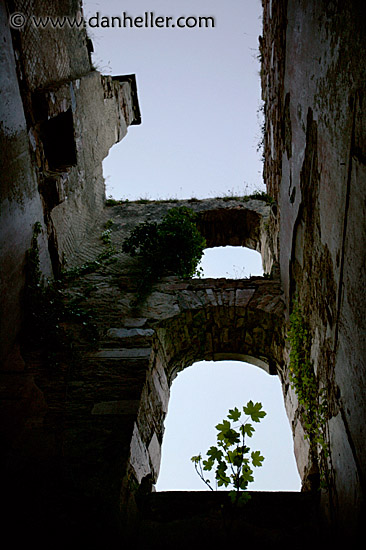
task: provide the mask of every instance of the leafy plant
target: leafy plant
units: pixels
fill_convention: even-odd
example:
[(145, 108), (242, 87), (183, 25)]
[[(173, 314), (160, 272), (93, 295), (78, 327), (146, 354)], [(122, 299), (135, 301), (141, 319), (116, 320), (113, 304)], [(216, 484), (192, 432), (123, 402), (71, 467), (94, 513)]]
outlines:
[(191, 277), (198, 273), (197, 266), (202, 256), (206, 243), (205, 239), (200, 233), (195, 222), (196, 216), (192, 209), (185, 207), (177, 207), (169, 210), (160, 223), (154, 222), (143, 222), (136, 227), (122, 245), (123, 252), (139, 257), (142, 263), (143, 269), (138, 292), (139, 299), (150, 290), (152, 285), (161, 277), (165, 275), (173, 274), (183, 277)]
[(116, 261), (116, 249), (112, 242), (111, 237), (113, 222), (110, 218), (105, 224), (104, 229), (100, 237), (106, 248), (100, 253), (97, 256), (94, 260), (90, 260), (79, 266), (62, 271), (60, 282), (67, 281), (71, 281), (83, 275), (94, 272), (101, 268), (104, 265), (106, 265)]
[(111, 219), (107, 221), (105, 225), (105, 228), (101, 235), (101, 239), (105, 245), (111, 245), (111, 237), (113, 222)]
[(290, 318), (290, 327), (288, 333), (288, 340), (291, 346), (290, 352), (289, 373), (290, 384), (296, 393), (301, 410), (303, 425), (305, 432), (305, 437), (309, 442), (313, 452), (315, 455), (318, 445), (326, 459), (329, 454), (328, 444), (326, 440), (326, 423), (328, 416), (328, 407), (325, 388), (320, 388), (313, 367), (310, 357), (311, 341), (311, 332), (304, 319), (301, 308), (297, 300), (295, 300)]
[[(25, 319), (25, 328), (23, 342), (28, 349), (41, 348), (49, 363), (55, 365), (55, 358), (60, 351), (65, 355), (72, 353), (72, 343), (64, 328), (65, 322), (76, 322), (80, 325), (83, 335), (92, 346), (97, 342), (98, 332), (95, 323), (95, 315), (93, 309), (85, 304), (85, 298), (92, 289), (90, 285), (85, 287), (83, 294), (77, 294), (71, 299), (66, 299), (64, 291), (66, 282), (74, 279), (80, 275), (97, 269), (110, 258), (115, 251), (109, 241), (104, 252), (99, 255), (97, 259), (77, 268), (63, 272), (58, 280), (45, 280), (40, 269), (38, 238), (42, 230), (41, 224), (36, 222), (33, 229), (33, 234), (30, 248), (27, 253), (26, 283), (24, 293)], [(109, 222), (107, 228), (111, 228)]]
[(129, 200), (128, 199), (122, 200), (124, 199), (114, 199), (111, 195), (107, 200), (106, 198), (105, 205), (106, 207), (110, 207), (120, 205), (129, 202)]
[[(252, 467), (261, 467), (264, 459), (259, 450), (250, 452), (250, 448), (245, 443), (246, 437), (252, 437), (255, 430), (252, 423), (247, 420), (258, 423), (267, 414), (262, 409), (262, 403), (254, 403), (250, 400), (243, 408), (244, 413), (247, 417), (244, 422), (240, 420), (242, 413), (237, 407), (230, 409), (227, 418), (217, 425), (217, 446), (211, 446), (207, 453), (207, 460), (202, 460), (201, 454), (192, 457), (191, 460), (194, 464), (197, 474), (208, 487), (213, 490), (210, 480), (204, 475), (204, 471), (211, 471), (215, 466), (215, 478), (218, 487), (232, 485), (233, 489), (228, 493), (233, 504), (242, 505), (250, 499), (250, 495), (246, 492), (249, 482), (254, 481)], [(231, 421), (238, 424), (232, 426)]]

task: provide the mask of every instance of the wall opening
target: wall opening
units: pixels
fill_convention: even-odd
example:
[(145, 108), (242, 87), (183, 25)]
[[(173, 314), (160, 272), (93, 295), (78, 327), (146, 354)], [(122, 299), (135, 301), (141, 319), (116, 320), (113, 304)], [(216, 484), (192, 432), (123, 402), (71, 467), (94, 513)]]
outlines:
[(261, 369), (249, 364), (236, 361), (224, 361), (216, 362), (200, 361), (179, 373), (172, 385), (168, 414), (165, 421), (165, 431), (162, 449), (162, 458), (159, 477), (156, 486), (157, 491), (178, 490), (182, 491), (193, 490), (203, 491), (208, 489), (197, 476), (190, 458), (200, 452), (204, 457), (209, 447), (216, 444), (216, 424), (225, 418), (230, 408), (244, 406), (249, 399), (261, 402), (268, 415), (256, 427), (256, 431), (252, 438), (247, 441), (252, 450), (260, 450), (265, 459), (262, 467), (255, 470), (255, 481), (249, 485), (248, 490), (281, 491), (300, 491), (301, 481), (297, 468), (293, 448), (293, 440), (289, 423), (284, 407), (281, 384), (278, 377), (269, 375)]
[(59, 114), (43, 123), (41, 132), (45, 155), (50, 169), (57, 171), (62, 171), (71, 166), (75, 166), (77, 161), (76, 154), (76, 147), (74, 134), (73, 117), (71, 109)]
[[(216, 445), (216, 424), (226, 417), (230, 408), (243, 406), (251, 399), (262, 403), (267, 415), (263, 421), (256, 426), (256, 432), (252, 439), (248, 440), (248, 444), (252, 450), (260, 450), (265, 457), (264, 466), (255, 470), (255, 481), (249, 486), (249, 490), (280, 491), (299, 491), (301, 487), (301, 479), (298, 472), (294, 453), (292, 433), (285, 409), (281, 384), (279, 377), (268, 375), (268, 368), (257, 368), (254, 355), (252, 364), (241, 361), (228, 361), (231, 354), (223, 353), (221, 358), (218, 353), (215, 361), (199, 361), (178, 373), (171, 386), (171, 394), (162, 447), (162, 461), (156, 487), (157, 491), (178, 490), (206, 490), (207, 488), (196, 474), (190, 457), (200, 453), (204, 456), (211, 445)], [(206, 249), (200, 265), (203, 271), (203, 277), (214, 278), (242, 279), (252, 276), (263, 276), (263, 271), (261, 254), (255, 250), (240, 246), (220, 246)]]
[(240, 246), (221, 246), (206, 249), (199, 265), (202, 270), (202, 277), (237, 279), (247, 278), (251, 276), (263, 276), (262, 259), (260, 253), (254, 250)]

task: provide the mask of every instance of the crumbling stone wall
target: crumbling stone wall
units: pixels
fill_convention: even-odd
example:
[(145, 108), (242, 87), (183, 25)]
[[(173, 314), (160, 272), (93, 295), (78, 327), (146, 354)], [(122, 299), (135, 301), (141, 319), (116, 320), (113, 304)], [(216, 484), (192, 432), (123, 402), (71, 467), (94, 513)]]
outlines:
[(283, 338), (283, 306), (279, 282), (253, 279), (243, 281), (217, 280), (199, 280), (188, 283), (169, 281), (161, 285), (151, 296), (144, 310), (150, 317), (148, 326), (155, 326), (155, 332), (149, 369), (142, 393), (140, 406), (131, 445), (130, 474), (140, 483), (147, 477), (153, 484), (157, 479), (160, 466), (160, 450), (164, 431), (163, 424), (167, 410), (170, 385), (179, 371), (199, 360), (220, 360), (231, 359), (252, 363), (272, 374), (281, 374)]
[[(103, 208), (105, 197), (102, 161), (111, 146), (126, 135), (128, 125), (140, 123), (140, 117), (134, 76), (120, 77), (104, 77), (91, 67), (88, 49), (88, 40), (84, 28), (78, 29), (65, 25), (63, 29), (36, 28), (30, 23), (29, 15), (77, 15), (81, 9), (81, 2), (8, 2), (1, 1), (2, 41), (4, 45), (2, 60), (2, 147), (3, 165), (7, 167), (2, 174), (1, 198), (2, 274), (2, 309), (7, 322), (2, 324), (0, 356), (5, 369), (12, 369), (14, 363), (21, 369), (22, 361), (17, 350), (17, 341), (22, 320), (21, 301), (25, 281), (26, 253), (30, 246), (34, 225), (40, 223), (42, 231), (38, 239), (41, 271), (45, 277), (57, 276), (67, 260), (70, 267), (81, 242)], [(23, 31), (9, 28), (9, 14), (17, 11), (22, 12), (28, 21)]]
[(9, 29), (9, 14), (18, 9), (27, 16), (37, 14), (72, 13), (80, 9), (80, 2), (36, 3), (32, 2), (6, 3), (2, 0), (0, 7), (2, 53), (1, 58), (1, 152), (3, 169), (1, 179), (1, 310), (0, 355), (1, 445), (3, 449), (1, 464), (3, 493), (7, 503), (7, 518), (3, 520), (14, 534), (16, 519), (34, 534), (42, 532), (44, 514), (48, 515), (50, 530), (58, 522), (60, 509), (73, 509), (71, 493), (65, 497), (61, 439), (68, 370), (66, 358), (52, 374), (41, 353), (27, 358), (20, 347), (28, 327), (24, 326), (24, 287), (29, 266), (28, 256), (36, 223), (40, 229), (37, 240), (41, 278), (56, 278), (66, 262), (71, 267), (80, 244), (103, 210), (105, 199), (102, 161), (111, 146), (125, 136), (128, 126), (141, 122), (134, 76), (120, 77), (104, 77), (90, 66), (86, 36), (83, 27), (78, 33), (66, 27), (63, 32), (44, 30), (35, 31), (27, 27), (24, 32)]
[[(67, 367), (67, 372), (61, 371), (59, 384), (64, 386), (67, 397), (62, 407), (54, 406), (48, 411), (42, 411), (37, 423), (45, 425), (52, 423), (57, 429), (59, 443), (55, 442), (54, 453), (62, 453), (64, 470), (68, 472), (67, 480), (72, 479), (75, 498), (95, 499), (95, 523), (105, 528), (106, 523), (113, 529), (125, 527), (128, 513), (132, 514), (141, 490), (148, 491), (156, 481), (160, 465), (160, 455), (170, 386), (178, 371), (201, 359), (234, 359), (252, 362), (271, 374), (282, 376), (284, 335), (282, 291), (278, 280), (256, 277), (246, 280), (181, 280), (176, 277), (167, 277), (157, 284), (145, 302), (136, 306), (134, 302), (138, 272), (138, 261), (119, 251), (114, 262), (74, 282), (68, 289), (68, 299), (78, 296), (85, 296), (81, 303), (92, 310), (100, 338), (95, 348), (81, 339), (74, 344), (80, 352), (77, 361)], [(159, 221), (169, 208), (182, 205), (191, 207), (198, 213), (201, 232), (209, 238), (210, 246), (230, 244), (235, 239), (243, 239), (254, 248), (260, 248), (267, 230), (266, 220), (270, 214), (270, 207), (260, 200), (211, 200), (202, 201), (152, 202), (147, 204), (130, 202), (106, 209), (100, 230), (108, 219), (112, 228), (111, 239), (117, 251), (126, 236), (140, 221)], [(236, 215), (246, 221), (246, 232), (241, 236), (225, 230), (225, 224)], [(44, 378), (42, 388), (49, 404), (52, 397), (48, 381)]]
[(281, 213), (278, 207), (280, 192), (282, 172), (282, 157), (285, 147), (285, 119), (282, 115), (285, 107), (285, 102), (283, 90), (286, 53), (286, 20), (287, 0), (277, 2), (271, 1), (262, 1), (263, 9), (263, 16), (262, 23), (263, 29), (262, 34), (259, 38), (259, 53), (261, 61), (261, 98), (263, 102), (264, 119), (263, 138), (264, 161), (263, 172), (263, 177), (268, 193), (274, 200), (276, 204), (276, 215), (270, 221), (270, 230), (272, 241), (272, 245), (278, 260), (279, 254), (279, 233), (280, 223), (286, 223), (286, 219), (280, 220)]
[[(263, 37), (262, 93), (266, 103), (266, 125), (267, 133), (264, 176), (278, 203), (280, 223), (274, 236), (277, 240), (281, 275), (287, 314), (291, 312), (294, 300), (297, 295), (310, 329), (312, 338), (311, 357), (320, 387), (326, 387), (330, 418), (328, 425), (330, 448), (329, 466), (332, 472), (331, 487), (323, 502), (334, 525), (351, 536), (361, 525), (365, 503), (365, 399), (365, 323), (364, 319), (365, 299), (363, 276), (365, 261), (365, 123), (363, 101), (366, 80), (364, 64), (357, 61), (365, 56), (365, 30), (361, 23), (362, 3), (294, 2), (264, 2)], [(298, 407), (295, 396), (289, 391), (286, 397), (288, 413), (293, 425), (297, 460), (302, 473), (309, 467), (306, 446), (303, 441), (303, 429), (298, 419)]]
[[(67, 288), (66, 299), (71, 301), (78, 296), (80, 307), (86, 306), (92, 313), (100, 337), (93, 346), (74, 323), (64, 327), (72, 336), (75, 356), (63, 356), (63, 350), (54, 349), (54, 360), (44, 360), (36, 350), (27, 354), (27, 375), (36, 382), (39, 404), (29, 411), (29, 418), (11, 445), (12, 456), (27, 456), (26, 465), (16, 462), (7, 470), (11, 479), (17, 477), (28, 495), (34, 495), (40, 483), (45, 487), (42, 494), (47, 503), (47, 521), (51, 526), (59, 521), (59, 506), (63, 509), (65, 528), (72, 531), (77, 517), (79, 533), (89, 530), (91, 517), (96, 531), (100, 533), (108, 527), (112, 532), (125, 527), (128, 513), (133, 514), (135, 500), (141, 491), (152, 487), (157, 478), (160, 462), (160, 451), (171, 382), (178, 371), (202, 358), (220, 359), (231, 358), (252, 362), (272, 374), (282, 375), (282, 354), (284, 335), (282, 294), (278, 279), (252, 278), (248, 280), (180, 280), (173, 276), (162, 280), (143, 304), (136, 309), (134, 302), (138, 266), (135, 259), (118, 252), (114, 261), (76, 280)], [(201, 230), (211, 245), (246, 244), (260, 251), (267, 238), (267, 223), (271, 208), (261, 200), (207, 200), (191, 202), (126, 203), (105, 209), (95, 236), (84, 244), (81, 256), (86, 258), (104, 248), (99, 236), (107, 220), (112, 224), (111, 242), (119, 252), (123, 240), (140, 221), (158, 220), (173, 206), (183, 205), (192, 207), (197, 213)], [(228, 226), (233, 217), (241, 221), (246, 230), (235, 234)], [(262, 255), (264, 264), (271, 257), (268, 251)], [(66, 495), (74, 495), (72, 504)]]
[[(361, 525), (365, 507), (365, 341), (363, 274), (365, 261), (365, 172), (364, 67), (360, 62), (366, 45), (361, 2), (338, 3), (264, 0), (263, 36), (260, 42), (262, 61), (262, 85), (266, 119), (264, 179), (275, 202), (271, 207), (260, 201), (229, 200), (127, 203), (105, 210), (101, 161), (111, 145), (123, 137), (129, 125), (140, 121), (134, 78), (106, 78), (91, 70), (85, 34), (59, 35), (60, 55), (48, 56), (44, 51), (32, 61), (32, 42), (43, 45), (40, 35), (17, 35), (8, 28), (6, 3), (0, 2), (4, 50), (2, 61), (5, 105), (2, 152), (9, 170), (4, 172), (1, 201), (5, 292), (1, 292), (6, 319), (1, 338), (5, 360), (1, 380), (5, 451), (2, 456), (9, 516), (27, 522), (27, 534), (38, 534), (48, 525), (49, 533), (63, 531), (66, 539), (75, 532), (84, 540), (119, 532), (136, 514), (141, 495), (150, 491), (158, 474), (160, 449), (171, 380), (179, 370), (201, 358), (237, 358), (249, 360), (281, 378), (286, 407), (294, 435), (295, 456), (306, 489), (318, 470), (304, 438), (301, 408), (289, 382), (289, 349), (285, 342), (286, 323), (297, 295), (311, 332), (311, 358), (319, 386), (326, 389), (329, 412), (328, 424), (330, 487), (321, 493), (323, 512), (327, 513), (337, 536), (352, 537)], [(107, 221), (112, 220), (112, 242), (116, 248), (140, 220), (159, 220), (168, 209), (179, 204), (189, 206), (199, 213), (198, 223), (210, 246), (230, 244), (250, 247), (261, 253), (264, 267), (272, 279), (185, 281), (172, 278), (161, 280), (145, 303), (134, 305), (138, 267), (135, 260), (118, 252), (114, 263), (99, 265), (99, 269), (74, 281), (65, 292), (65, 301), (76, 299), (91, 310), (100, 336), (93, 344), (78, 323), (65, 323), (63, 329), (72, 339), (72, 357), (55, 348), (56, 362), (45, 359), (40, 348), (20, 355), (16, 344), (22, 317), (20, 297), (24, 283), (25, 259), (35, 221), (43, 227), (38, 239), (41, 272), (46, 276), (57, 272), (64, 263), (80, 267), (104, 249), (100, 236)], [(55, 127), (72, 138), (64, 157), (57, 156), (50, 146)], [(43, 2), (8, 4), (13, 9), (43, 9)], [(42, 78), (39, 68), (46, 64)]]

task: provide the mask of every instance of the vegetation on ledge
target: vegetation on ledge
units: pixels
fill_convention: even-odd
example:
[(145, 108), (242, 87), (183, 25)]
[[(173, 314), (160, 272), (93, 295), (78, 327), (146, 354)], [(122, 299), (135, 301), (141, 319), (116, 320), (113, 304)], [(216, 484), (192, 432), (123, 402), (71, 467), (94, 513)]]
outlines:
[(138, 287), (137, 296), (137, 302), (151, 291), (152, 285), (165, 275), (173, 274), (185, 278), (199, 274), (197, 268), (207, 242), (197, 228), (196, 221), (197, 216), (192, 209), (185, 207), (177, 207), (169, 210), (160, 223), (154, 222), (142, 222), (133, 230), (128, 238), (123, 242), (122, 251), (134, 257), (139, 257), (141, 264), (141, 276)]

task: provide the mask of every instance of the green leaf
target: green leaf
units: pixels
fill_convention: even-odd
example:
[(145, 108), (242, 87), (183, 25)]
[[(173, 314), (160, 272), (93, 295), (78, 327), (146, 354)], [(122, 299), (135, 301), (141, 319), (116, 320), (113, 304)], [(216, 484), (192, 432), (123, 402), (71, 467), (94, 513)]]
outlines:
[(249, 423), (246, 423), (240, 427), (242, 435), (247, 435), (248, 437), (252, 437), (252, 435), (254, 432), (255, 431), (253, 426)]
[(242, 489), (240, 490), (244, 491), (246, 490), (248, 486), (249, 480), (242, 478), (239, 481), (238, 485), (238, 489)]
[(230, 446), (240, 441), (240, 436), (238, 432), (232, 429), (230, 429), (222, 433), (224, 441)]
[(198, 456), (193, 456), (191, 457), (191, 461), (195, 463), (199, 463), (201, 459), (201, 455), (196, 455)]
[(203, 469), (207, 471), (211, 471), (213, 466), (214, 466), (214, 461), (210, 459), (203, 461)]
[(217, 483), (218, 481), (218, 486), (220, 487), (224, 485), (226, 487), (228, 486), (230, 482), (230, 478), (226, 476), (222, 475), (223, 476), (217, 475), (216, 474)]
[(220, 476), (224, 476), (226, 472), (228, 464), (227, 466), (226, 462), (223, 461), (219, 463), (216, 470), (216, 473), (220, 475)]
[(216, 425), (216, 429), (222, 432), (224, 432), (230, 429), (231, 427), (231, 425), (229, 421), (225, 420), (223, 420), (223, 422)]
[(251, 499), (251, 495), (247, 492), (245, 491), (240, 493), (240, 496), (237, 502), (237, 503), (239, 507), (244, 505)]
[(264, 459), (264, 457), (260, 455), (260, 451), (253, 451), (251, 454), (252, 462), (253, 466), (258, 467), (262, 466), (262, 463)]
[(250, 467), (246, 466), (248, 467), (243, 468), (243, 470), (240, 479), (240, 488), (244, 490), (249, 482), (253, 482), (254, 480), (253, 475), (252, 477), (253, 472)]
[(230, 409), (229, 411), (228, 418), (229, 418), (235, 422), (237, 422), (239, 419), (241, 415), (241, 414), (238, 408), (236, 406), (234, 409)]
[(233, 455), (232, 456), (231, 462), (236, 468), (240, 468), (240, 467), (243, 463), (243, 456), (242, 452), (240, 452), (234, 451)]
[(223, 455), (222, 451), (218, 449), (214, 446), (211, 446), (209, 450), (207, 451), (207, 455), (210, 456), (212, 461), (216, 461), (214, 460), (220, 461)]
[(232, 503), (239, 507), (243, 506), (250, 500), (251, 496), (248, 492), (244, 491), (239, 491), (241, 492), (235, 491), (231, 491), (229, 492), (229, 496), (230, 498)]
[(247, 405), (243, 407), (244, 413), (249, 416), (250, 416), (253, 422), (259, 422), (262, 417), (266, 416), (266, 412), (262, 410), (262, 404), (258, 402), (254, 404), (251, 400), (247, 403)]

